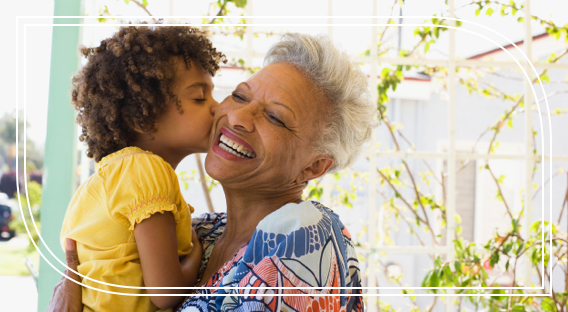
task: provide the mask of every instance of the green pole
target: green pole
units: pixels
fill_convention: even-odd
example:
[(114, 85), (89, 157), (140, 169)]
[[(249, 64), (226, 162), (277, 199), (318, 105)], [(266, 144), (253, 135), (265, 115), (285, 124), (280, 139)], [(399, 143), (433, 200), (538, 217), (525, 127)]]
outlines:
[[(76, 175), (77, 160), (75, 114), (74, 110), (70, 103), (70, 95), (71, 77), (76, 73), (79, 63), (78, 49), (81, 27), (77, 26), (53, 26), (53, 32), (51, 52), (49, 90), (45, 151), (43, 175), (43, 189), (41, 209), (41, 234), (44, 241), (52, 252), (65, 263), (65, 258), (59, 240), (62, 222), (69, 202), (76, 189)], [(40, 261), (38, 288), (38, 311), (45, 311), (52, 295), (54, 287), (61, 277), (42, 257)], [(82, 16), (82, 1), (74, 0), (54, 0), (54, 16)], [(63, 270), (44, 245), (40, 243), (40, 250), (47, 259), (58, 268)], [(54, 24), (61, 24), (68, 23), (75, 24), (82, 23), (82, 19), (54, 19)]]

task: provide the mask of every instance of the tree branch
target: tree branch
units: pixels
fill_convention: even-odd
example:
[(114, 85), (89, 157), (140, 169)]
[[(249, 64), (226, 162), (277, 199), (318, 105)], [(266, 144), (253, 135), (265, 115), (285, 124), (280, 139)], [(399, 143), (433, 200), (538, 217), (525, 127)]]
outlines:
[(498, 180), (495, 176), (491, 168), (488, 163), (487, 161), (486, 164), (486, 169), (490, 172), (491, 176), (495, 182), (497, 186), (499, 194), (504, 204), (508, 214), (513, 221), (514, 218), (510, 209), (507, 203), (501, 188), (500, 184)]
[[(420, 217), (417, 213), (405, 199), (401, 196), (399, 197), (402, 201), (409, 209), (421, 223), (426, 223), (424, 219), (420, 218)], [(386, 181), (396, 194), (400, 194), (396, 188), (392, 183), (389, 178), (387, 178), (377, 167), (377, 172), (380, 174), (384, 181)]]
[[(216, 15), (216, 16), (220, 16), (224, 15), (224, 12), (223, 12), (228, 2), (228, 1), (225, 0), (221, 6), (220, 9)], [(214, 17), (210, 22), (209, 20), (209, 24), (212, 24), (217, 18), (218, 17)]]
[(206, 181), (203, 165), (201, 159), (200, 154), (196, 153), (195, 156), (199, 173), (202, 187), (204, 195), (205, 196), (208, 207), (209, 212), (213, 213), (215, 212), (210, 196), (209, 190)]
[[(145, 6), (137, 0), (129, 0), (131, 1), (136, 4), (136, 5), (144, 10), (149, 16), (153, 16), (150, 12), (146, 7), (147, 6)], [(153, 18), (152, 18), (154, 22), (157, 21)]]
[[(436, 245), (436, 239), (433, 231), (430, 224), (429, 219), (424, 206), (421, 200), (417, 185), (415, 182), (414, 177), (407, 164), (406, 160), (402, 159), (402, 162), (406, 169), (411, 180), (418, 204), (419, 204), (424, 215), (426, 225), (429, 229), (433, 237), (434, 242)], [(388, 118), (384, 117), (383, 119), (395, 144), (397, 151), (400, 151), (400, 147), (398, 141), (397, 141), (390, 123)], [(413, 211), (413, 208), (408, 207)]]

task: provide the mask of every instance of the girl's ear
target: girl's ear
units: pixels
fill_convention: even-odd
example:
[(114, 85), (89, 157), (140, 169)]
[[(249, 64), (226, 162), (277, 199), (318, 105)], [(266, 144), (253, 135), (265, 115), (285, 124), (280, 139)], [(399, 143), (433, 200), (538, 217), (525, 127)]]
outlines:
[(301, 183), (305, 183), (309, 181), (320, 177), (326, 173), (334, 164), (334, 160), (331, 156), (327, 156), (323, 155), (324, 156), (319, 156), (315, 159), (306, 167), (303, 170), (299, 177), (297, 182)]
[(140, 128), (140, 126), (136, 124), (137, 125), (134, 125), (133, 129), (138, 133), (142, 134), (146, 133)]
[[(133, 127), (134, 131), (140, 134), (149, 134), (153, 132), (151, 128), (149, 131), (145, 131), (141, 129), (141, 127), (137, 124), (136, 123)], [(155, 129), (155, 124), (153, 125), (154, 127)]]

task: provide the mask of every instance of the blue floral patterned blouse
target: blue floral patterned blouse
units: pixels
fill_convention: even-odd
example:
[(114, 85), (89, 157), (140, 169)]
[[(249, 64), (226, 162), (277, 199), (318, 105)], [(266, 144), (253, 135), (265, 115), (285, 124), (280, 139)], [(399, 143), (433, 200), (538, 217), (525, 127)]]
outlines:
[[(240, 249), (234, 257), (220, 268), (203, 286), (208, 287), (220, 287), (216, 289), (201, 288), (178, 307), (178, 312), (213, 311), (353, 311), (364, 311), (360, 285), (360, 273), (357, 258), (349, 233), (333, 211), (317, 202), (305, 201), (299, 204), (292, 203), (286, 205), (264, 218), (258, 225), (250, 241)], [(222, 234), (226, 224), (226, 215), (222, 213), (209, 213), (193, 219), (193, 225), (202, 243), (204, 254), (199, 276), (203, 274), (217, 238)], [(226, 289), (225, 286), (254, 287), (267, 287), (263, 289)], [(307, 289), (273, 289), (276, 287), (311, 287)], [(323, 289), (323, 287), (353, 287), (353, 289)]]

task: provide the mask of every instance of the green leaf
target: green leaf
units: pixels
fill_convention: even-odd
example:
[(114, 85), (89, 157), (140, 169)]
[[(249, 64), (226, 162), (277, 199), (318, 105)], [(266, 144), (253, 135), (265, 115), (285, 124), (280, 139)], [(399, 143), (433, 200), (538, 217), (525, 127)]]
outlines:
[(503, 253), (508, 254), (508, 252), (512, 249), (513, 245), (513, 243), (509, 243), (511, 244), (507, 244), (503, 250)]
[(531, 259), (534, 264), (536, 264), (540, 262), (540, 253), (538, 253), (538, 249), (534, 249), (531, 255)]
[(490, 266), (493, 268), (495, 264), (499, 261), (499, 253), (500, 252), (496, 251), (492, 253), (490, 257)]
[(143, 0), (142, 2), (143, 6), (146, 6), (144, 7), (148, 6), (148, 4), (147, 0)]
[(127, 4), (129, 4), (130, 0), (125, 0), (123, 1)]
[(500, 175), (497, 179), (499, 184), (503, 184), (504, 183), (504, 179), (507, 177), (504, 175)]
[(236, 6), (236, 7), (241, 8), (245, 8), (246, 4), (247, 4), (247, 0), (236, 0), (234, 1)]
[(488, 8), (485, 13), (486, 15), (491, 16), (494, 12), (495, 11), (491, 8)]
[(521, 244), (516, 251), (515, 254), (518, 256), (524, 248), (525, 244), (524, 242), (522, 243)]
[(481, 11), (481, 7), (479, 8), (475, 11), (475, 15), (478, 16), (479, 15)]
[[(491, 290), (491, 294), (506, 294), (506, 292), (504, 290), (500, 289), (496, 289), (492, 291)], [(492, 298), (496, 299), (497, 300), (501, 300), (507, 297), (505, 296), (493, 296)]]
[(438, 270), (435, 270), (431, 276), (430, 279), (430, 287), (439, 287), (440, 279), (439, 280)]
[(457, 284), (458, 282), (455, 275), (451, 270), (449, 265), (445, 265), (447, 266), (444, 266), (444, 271), (446, 278), (452, 282)]
[(433, 271), (429, 271), (424, 278), (421, 285), (423, 287), (429, 287), (430, 279), (433, 273)]
[(535, 233), (539, 231), (541, 225), (541, 221), (536, 221), (531, 225), (530, 230)]
[(543, 297), (541, 305), (542, 305), (542, 311), (551, 312), (555, 312), (557, 311), (555, 303), (553, 299), (548, 297)]
[(524, 312), (526, 311), (524, 306), (519, 304), (517, 305), (516, 305), (512, 308), (512, 312)]
[(513, 15), (514, 17), (517, 12), (517, 3), (516, 5), (515, 1), (511, 0), (512, 1), (509, 1), (510, 6), (511, 4), (511, 12)]
[(543, 81), (549, 83), (550, 81), (549, 76), (547, 75), (543, 75), (540, 77), (541, 81)]
[(427, 53), (429, 50), (431, 42), (429, 41), (427, 42), (426, 43), (424, 49), (424, 53)]
[(524, 19), (523, 17), (519, 17), (517, 20), (517, 22), (521, 23), (522, 21), (523, 23)]

